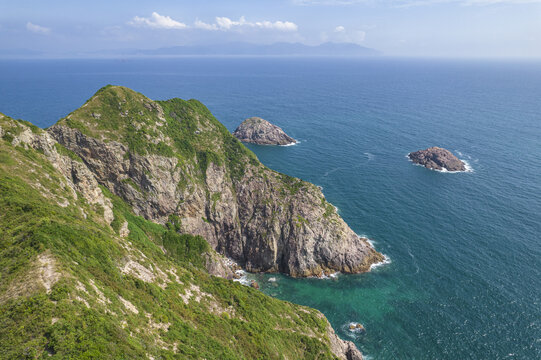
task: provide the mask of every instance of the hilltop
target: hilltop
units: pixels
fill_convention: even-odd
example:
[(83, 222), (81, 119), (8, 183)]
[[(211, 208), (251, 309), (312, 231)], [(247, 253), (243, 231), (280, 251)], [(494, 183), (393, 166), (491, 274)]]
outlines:
[(350, 230), (315, 185), (270, 170), (226, 130), (198, 100), (153, 101), (125, 87), (107, 86), (100, 90), (81, 107), (47, 130), (0, 114), (0, 270), (0, 339), (0, 358), (105, 358), (192, 359), (282, 358), (359, 359), (361, 355), (353, 344), (339, 339), (324, 316), (316, 310), (271, 298), (256, 290), (226, 279), (232, 277), (229, 256), (251, 271), (279, 271), (300, 277), (332, 271), (356, 272), (365, 271), (382, 256)]

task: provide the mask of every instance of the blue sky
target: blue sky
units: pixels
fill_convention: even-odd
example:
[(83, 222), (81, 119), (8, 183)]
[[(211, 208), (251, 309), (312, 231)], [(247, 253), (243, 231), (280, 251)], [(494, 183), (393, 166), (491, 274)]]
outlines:
[(59, 54), (130, 48), (146, 49), (189, 44), (211, 44), (235, 41), (243, 41), (255, 43), (298, 42), (314, 45), (327, 41), (340, 42), (352, 42), (380, 50), (387, 55), (406, 56), (467, 57), (541, 57), (541, 0), (271, 0), (211, 0), (189, 1), (175, 0), (133, 1), (95, 0), (91, 1), (61, 0), (0, 0), (0, 50), (23, 48)]

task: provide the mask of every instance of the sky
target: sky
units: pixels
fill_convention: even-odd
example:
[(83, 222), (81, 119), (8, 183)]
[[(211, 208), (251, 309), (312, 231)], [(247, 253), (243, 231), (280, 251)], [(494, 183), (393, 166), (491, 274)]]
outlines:
[(297, 42), (310, 45), (315, 45), (325, 42), (350, 42), (376, 49), (389, 56), (438, 57), (514, 57), (541, 58), (541, 0), (203, 0), (195, 1), (173, 0), (94, 0), (90, 1), (66, 0), (0, 0), (0, 54), (24, 49), (67, 56), (74, 53), (91, 53), (114, 49), (148, 49), (184, 45), (209, 45), (228, 42), (247, 42), (261, 44), (280, 42)]

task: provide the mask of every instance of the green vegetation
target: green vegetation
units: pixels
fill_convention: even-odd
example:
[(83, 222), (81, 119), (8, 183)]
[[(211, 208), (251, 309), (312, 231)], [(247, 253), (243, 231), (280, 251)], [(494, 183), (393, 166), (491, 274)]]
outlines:
[(292, 177), (285, 174), (277, 173), (282, 181), (282, 182), (287, 190), (291, 195), (295, 195), (296, 194), (305, 186), (305, 182), (297, 178)]
[(82, 159), (76, 154), (72, 151), (68, 149), (62, 145), (58, 143), (55, 143), (54, 146), (58, 152), (59, 154), (67, 156), (76, 161), (81, 162), (82, 162)]
[[(85, 105), (62, 119), (59, 123), (79, 130), (84, 134), (98, 138), (102, 137), (107, 141), (120, 141), (128, 146), (130, 152), (141, 155), (152, 154), (178, 158), (181, 164), (191, 164), (200, 169), (199, 179), (192, 179), (198, 181), (205, 181), (207, 168), (212, 163), (219, 165), (225, 164), (233, 178), (240, 179), (244, 174), (246, 164), (260, 165), (255, 155), (236, 139), (228, 131), (210, 112), (202, 103), (196, 100), (184, 100), (176, 98), (171, 100), (154, 102), (142, 95), (126, 88), (108, 85), (99, 90)], [(164, 139), (157, 143), (149, 139)]]
[[(89, 205), (79, 195), (76, 200), (65, 186), (62, 175), (51, 166), (40, 152), (0, 141), (0, 276), (0, 359), (128, 359), (153, 357), (157, 359), (333, 359), (326, 334), (327, 324), (317, 311), (271, 298), (252, 288), (209, 275), (204, 269), (205, 253), (212, 251), (203, 237), (177, 233), (183, 228), (180, 219), (172, 215), (165, 226), (148, 221), (134, 214), (129, 205), (102, 186), (101, 191), (113, 202), (114, 221), (109, 226), (102, 217), (103, 210)], [(155, 113), (138, 97), (125, 103), (119, 98), (112, 97), (106, 101), (111, 113), (92, 108), (92, 99), (87, 103), (90, 113), (94, 112), (95, 125), (79, 120), (75, 113), (64, 121), (86, 132), (103, 132), (109, 140), (129, 136), (131, 152), (148, 151), (167, 152), (167, 146), (158, 150), (149, 146), (145, 137), (124, 127), (126, 121), (141, 121)], [(200, 132), (204, 141), (185, 139), (172, 133), (175, 128), (170, 126), (172, 143), (163, 142), (181, 159), (192, 162), (204, 146), (220, 149), (210, 161), (225, 161), (232, 171), (240, 171), (244, 161), (256, 160), (248, 150), (231, 140), (215, 143), (211, 136)], [(199, 102), (175, 100), (168, 104), (166, 122), (183, 121), (213, 121), (208, 112)], [(1, 117), (0, 124), (5, 134), (15, 135), (24, 124), (7, 122)], [(100, 93), (122, 93), (124, 88), (106, 87)], [(119, 111), (124, 113), (124, 122), (114, 120)], [(121, 231), (126, 225), (130, 233), (121, 237)], [(71, 157), (69, 153), (57, 147), (58, 151)], [(158, 131), (148, 127), (146, 133)], [(212, 193), (211, 198), (218, 200), (218, 195)], [(183, 111), (193, 115), (183, 117)], [(69, 205), (58, 205), (67, 200)]]
[(295, 225), (298, 227), (302, 227), (304, 225), (308, 225), (309, 223), (309, 221), (303, 217), (299, 215), (298, 214)]
[(135, 183), (132, 179), (128, 177), (128, 178), (123, 179), (122, 182), (125, 183), (129, 184), (132, 188), (139, 192), (143, 192), (142, 191), (138, 184)]
[(336, 211), (333, 205), (326, 201), (325, 198), (321, 198), (321, 204), (325, 211), (323, 215), (326, 219), (327, 218), (333, 215), (335, 212)]

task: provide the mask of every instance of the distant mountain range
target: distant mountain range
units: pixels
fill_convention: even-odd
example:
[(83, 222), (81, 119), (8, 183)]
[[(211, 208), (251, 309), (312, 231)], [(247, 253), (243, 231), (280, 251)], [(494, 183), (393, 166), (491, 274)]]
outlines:
[(91, 58), (114, 57), (152, 57), (156, 56), (163, 57), (188, 56), (372, 56), (381, 55), (380, 51), (352, 43), (335, 43), (329, 42), (314, 46), (297, 43), (277, 43), (265, 45), (239, 42), (210, 45), (191, 45), (157, 48), (159, 49), (121, 49), (71, 53), (55, 54), (24, 49), (10, 49), (0, 50), (0, 58), (39, 58), (43, 57), (66, 58)]
[(381, 54), (376, 50), (351, 43), (336, 43), (328, 42), (319, 45), (313, 46), (297, 43), (276, 43), (267, 45), (263, 45), (247, 43), (228, 43), (209, 46), (200, 46), (196, 45), (188, 46), (181, 46), (162, 48), (151, 50), (133, 50), (132, 55), (145, 55), (149, 56), (154, 55), (166, 56), (185, 55), (222, 55), (269, 56), (361, 56), (376, 55)]

